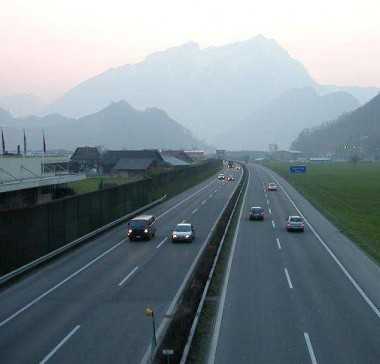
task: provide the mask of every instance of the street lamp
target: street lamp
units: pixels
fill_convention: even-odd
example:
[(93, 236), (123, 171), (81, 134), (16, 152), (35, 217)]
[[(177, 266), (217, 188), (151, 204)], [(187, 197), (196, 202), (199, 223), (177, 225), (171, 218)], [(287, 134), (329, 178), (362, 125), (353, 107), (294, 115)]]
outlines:
[(151, 362), (153, 362), (153, 354), (155, 349), (157, 345), (156, 331), (155, 318), (153, 309), (152, 309), (148, 307), (145, 310), (145, 315), (152, 318), (152, 326), (153, 332), (152, 339), (151, 358)]

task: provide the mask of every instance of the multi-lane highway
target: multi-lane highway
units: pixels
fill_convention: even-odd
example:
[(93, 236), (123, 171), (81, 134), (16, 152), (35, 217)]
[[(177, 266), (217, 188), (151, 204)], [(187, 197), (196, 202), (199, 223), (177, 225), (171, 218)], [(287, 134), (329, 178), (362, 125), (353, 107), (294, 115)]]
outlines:
[[(290, 363), (330, 363), (349, 364), (380, 363), (380, 268), (341, 233), (283, 179), (262, 166), (249, 166), (250, 177), (226, 275), (208, 363), (226, 364), (235, 363)], [(307, 220), (305, 233), (288, 233), (285, 228), (285, 221), (288, 215), (303, 214)], [(247, 216), (249, 206), (264, 206), (267, 215), (264, 221), (248, 221)], [(277, 182), (281, 188), (275, 192), (266, 192), (263, 186), (272, 181)]]
[[(145, 242), (129, 242), (126, 238), (126, 225), (122, 224), (82, 246), (35, 270), (17, 282), (0, 290), (0, 363), (35, 363), (39, 362), (70, 363), (140, 363), (151, 341), (152, 329), (150, 319), (143, 314), (147, 306), (154, 308), (158, 327), (180, 287), (190, 267), (211, 229), (237, 185), (241, 172), (231, 171), (237, 178), (236, 182), (221, 182), (214, 177), (147, 211), (157, 216), (157, 233), (153, 240)], [(171, 229), (182, 220), (190, 221), (195, 226), (197, 236), (192, 244), (172, 244), (168, 238)]]

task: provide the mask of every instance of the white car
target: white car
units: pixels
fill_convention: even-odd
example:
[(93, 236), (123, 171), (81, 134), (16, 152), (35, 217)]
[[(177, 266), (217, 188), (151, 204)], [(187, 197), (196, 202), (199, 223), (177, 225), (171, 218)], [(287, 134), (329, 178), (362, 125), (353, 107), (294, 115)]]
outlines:
[(219, 180), (225, 180), (225, 175), (222, 173), (220, 173), (217, 178)]
[(175, 228), (172, 233), (172, 242), (183, 241), (191, 242), (194, 240), (195, 236), (195, 231), (193, 225), (189, 223), (179, 223)]
[(269, 191), (277, 191), (278, 188), (276, 184), (272, 182), (268, 184), (267, 189)]

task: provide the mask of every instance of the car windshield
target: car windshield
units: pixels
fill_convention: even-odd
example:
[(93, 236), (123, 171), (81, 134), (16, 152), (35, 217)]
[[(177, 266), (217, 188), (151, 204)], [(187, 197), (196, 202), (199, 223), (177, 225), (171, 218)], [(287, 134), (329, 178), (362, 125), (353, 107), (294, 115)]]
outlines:
[(142, 220), (133, 220), (129, 222), (129, 224), (130, 228), (135, 229), (144, 228), (146, 225), (147, 224), (146, 221)]
[(191, 227), (188, 225), (177, 225), (175, 229), (176, 232), (189, 232), (191, 231)]
[(263, 212), (263, 208), (252, 208), (251, 211), (255, 213), (259, 213)]
[(292, 222), (303, 222), (303, 219), (300, 217), (293, 217), (289, 220)]

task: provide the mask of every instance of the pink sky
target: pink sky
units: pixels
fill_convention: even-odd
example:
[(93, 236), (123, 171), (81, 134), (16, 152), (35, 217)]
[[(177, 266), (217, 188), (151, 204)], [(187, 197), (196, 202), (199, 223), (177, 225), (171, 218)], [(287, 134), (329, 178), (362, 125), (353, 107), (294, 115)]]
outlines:
[(78, 83), (109, 68), (142, 60), (147, 54), (192, 40), (204, 47), (224, 44), (246, 39), (259, 34), (276, 39), (293, 56), (304, 64), (314, 79), (323, 84), (380, 86), (380, 2), (372, 0), (320, 0), (316, 2), (301, 0), (288, 0), (284, 2), (277, 0), (256, 1), (234, 0), (194, 0), (185, 3), (177, 0), (104, 1), (90, 0), (14, 0), (2, 5), (0, 17), (0, 95), (19, 93), (33, 93), (50, 101)]

